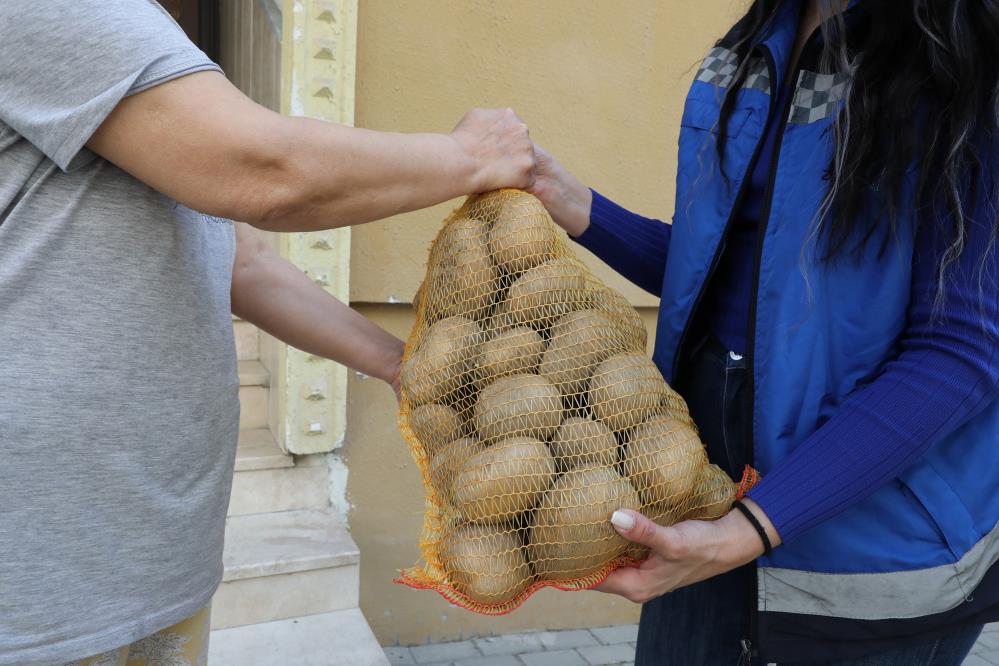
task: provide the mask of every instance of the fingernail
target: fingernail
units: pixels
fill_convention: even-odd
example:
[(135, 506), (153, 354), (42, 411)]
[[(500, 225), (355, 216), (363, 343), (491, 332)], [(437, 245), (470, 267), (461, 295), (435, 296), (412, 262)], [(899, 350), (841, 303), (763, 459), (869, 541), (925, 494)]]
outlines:
[(634, 517), (621, 511), (615, 511), (611, 517), (612, 524), (624, 530), (631, 530), (635, 525), (635, 521)]

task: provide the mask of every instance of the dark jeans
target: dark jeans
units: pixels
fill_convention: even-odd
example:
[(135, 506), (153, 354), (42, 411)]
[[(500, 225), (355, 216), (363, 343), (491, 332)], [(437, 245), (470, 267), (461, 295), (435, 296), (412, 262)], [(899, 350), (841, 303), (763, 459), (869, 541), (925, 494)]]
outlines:
[[(750, 613), (756, 598), (754, 563), (736, 570), (678, 590), (645, 604), (642, 608), (636, 654), (636, 666), (733, 666), (749, 664), (742, 645), (750, 638)], [(736, 480), (740, 478), (744, 465), (748, 464), (748, 445), (751, 435), (751, 406), (749, 402), (745, 359), (727, 351), (712, 339), (704, 342), (693, 355), (687, 382), (682, 391), (706, 445), (710, 460), (724, 469)], [(960, 627), (938, 640), (924, 643), (908, 642), (904, 647), (857, 660), (808, 662), (828, 666), (959, 666), (974, 644), (982, 628), (976, 625)], [(779, 666), (798, 666), (788, 662)]]

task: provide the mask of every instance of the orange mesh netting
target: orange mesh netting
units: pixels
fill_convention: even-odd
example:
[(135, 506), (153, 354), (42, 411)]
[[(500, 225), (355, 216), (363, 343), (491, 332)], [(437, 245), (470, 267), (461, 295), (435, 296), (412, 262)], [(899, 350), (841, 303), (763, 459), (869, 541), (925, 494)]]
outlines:
[(592, 588), (616, 567), (638, 564), (648, 553), (618, 536), (608, 521), (613, 510), (630, 507), (665, 525), (691, 518), (713, 519), (724, 515), (755, 478), (749, 474), (740, 486), (709, 461), (683, 399), (668, 386), (646, 354), (646, 330), (639, 316), (622, 295), (600, 283), (574, 255), (564, 236), (535, 197), (513, 189), (471, 197), (447, 219), (431, 247), (426, 278), (414, 301), (416, 321), (403, 358), (400, 426), (422, 473), (427, 501), (419, 564), (402, 572), (398, 582), (436, 590), (452, 603), (483, 614), (502, 614), (514, 609), (541, 586), (573, 590)]

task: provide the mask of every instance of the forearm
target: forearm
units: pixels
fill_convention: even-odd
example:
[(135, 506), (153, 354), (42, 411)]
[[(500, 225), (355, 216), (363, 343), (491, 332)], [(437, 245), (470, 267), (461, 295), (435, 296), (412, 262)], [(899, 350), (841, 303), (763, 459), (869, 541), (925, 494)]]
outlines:
[(537, 160), (537, 177), (530, 191), (542, 201), (556, 223), (564, 229), (569, 235), (616, 271), (635, 284), (656, 296), (660, 295), (671, 235), (672, 227), (658, 220), (647, 218), (627, 210), (588, 188), (540, 146), (535, 145), (534, 149)]
[[(833, 417), (763, 478), (750, 494), (774, 522), (783, 537), (789, 539), (856, 504), (910, 467), (936, 443), (962, 425), (996, 399), (996, 371), (984, 371), (939, 351), (905, 353), (880, 377), (841, 405)], [(987, 367), (993, 365), (991, 353), (980, 358)]]
[(329, 294), (307, 277), (303, 272), (258, 241), (240, 243), (233, 272), (232, 295), (232, 309), (234, 313), (288, 344), (304, 351), (333, 360), (390, 383), (395, 383), (404, 343)]
[(175, 79), (121, 100), (87, 142), (89, 148), (144, 183), (192, 209), (277, 231), (307, 231), (357, 224), (432, 205), (462, 195), (504, 187), (527, 187), (533, 182), (535, 159), (527, 128), (511, 109), (473, 109), (449, 134), (405, 134), (370, 131), (312, 119), (284, 117), (252, 102), (217, 72), (201, 72)]
[(828, 421), (795, 448), (792, 454), (769, 471), (750, 494), (774, 522), (785, 541), (854, 505), (901, 474), (934, 446), (999, 398), (999, 355), (994, 341), (999, 330), (999, 297), (990, 277), (979, 283), (980, 275), (995, 275), (996, 257), (989, 249), (985, 265), (978, 265), (991, 242), (991, 215), (981, 215), (970, 233), (963, 253), (949, 271), (943, 305), (936, 304), (938, 262), (945, 248), (931, 243), (933, 230), (926, 230), (917, 240), (907, 329), (900, 335), (898, 356), (884, 364), (876, 378), (843, 401)]
[(585, 231), (576, 240), (627, 279), (655, 296), (660, 296), (672, 231), (671, 226), (658, 220), (647, 218), (627, 210), (595, 192), (593, 192), (589, 223)]
[(251, 221), (256, 227), (278, 231), (304, 231), (358, 224), (433, 205), (478, 190), (479, 180), (476, 165), (451, 136), (442, 134), (398, 134), (357, 129), (305, 118), (280, 118), (280, 129), (274, 130), (283, 151), (274, 185), (277, 189), (274, 205), (264, 208), (260, 217)]

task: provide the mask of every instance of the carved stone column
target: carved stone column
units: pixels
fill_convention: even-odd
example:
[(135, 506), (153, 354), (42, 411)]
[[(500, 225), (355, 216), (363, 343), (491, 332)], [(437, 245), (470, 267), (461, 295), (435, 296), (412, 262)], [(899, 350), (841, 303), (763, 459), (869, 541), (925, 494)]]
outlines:
[[(283, 0), (282, 113), (299, 116), (306, 116), (349, 125), (353, 125), (357, 26), (357, 0)], [(282, 346), (275, 400), (277, 439), (287, 451), (298, 454), (329, 452), (342, 445), (346, 427), (347, 370), (343, 366)], [(311, 233), (283, 234), (280, 247), (286, 257), (302, 269), (319, 285), (346, 303), (349, 298), (350, 253), (350, 228)]]

